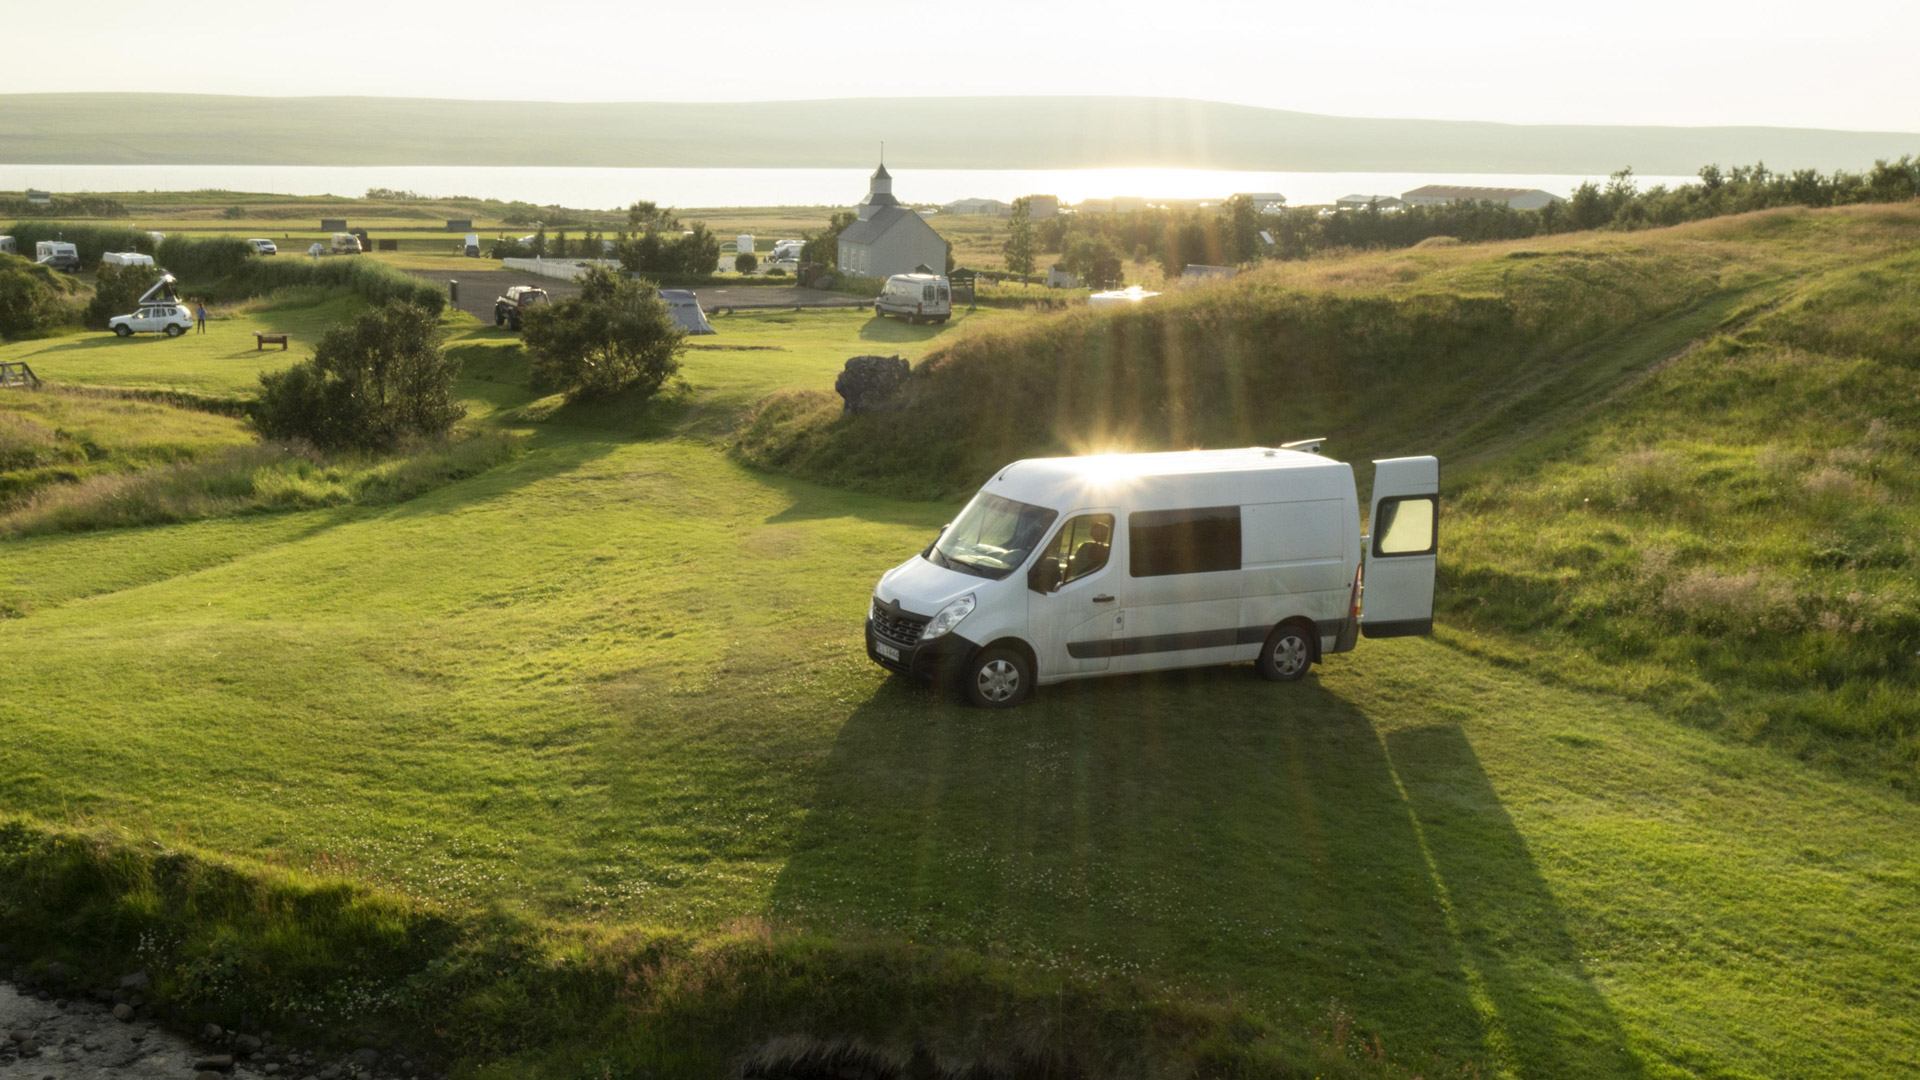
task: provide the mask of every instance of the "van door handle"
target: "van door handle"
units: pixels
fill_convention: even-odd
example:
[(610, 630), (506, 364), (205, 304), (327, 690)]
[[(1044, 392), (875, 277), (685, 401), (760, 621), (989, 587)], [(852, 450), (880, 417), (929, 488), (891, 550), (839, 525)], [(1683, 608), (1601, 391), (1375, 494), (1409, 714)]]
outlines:
[(1107, 603), (1111, 602), (1115, 599), (1112, 595), (1103, 595), (1091, 597), (1091, 602), (1096, 603)]

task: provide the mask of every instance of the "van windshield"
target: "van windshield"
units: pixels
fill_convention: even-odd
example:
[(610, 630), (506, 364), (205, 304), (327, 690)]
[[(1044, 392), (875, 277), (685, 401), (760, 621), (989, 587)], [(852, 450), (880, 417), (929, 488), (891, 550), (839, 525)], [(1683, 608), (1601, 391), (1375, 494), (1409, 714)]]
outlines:
[(1041, 541), (1058, 515), (1057, 511), (981, 492), (973, 499), (941, 537), (923, 555), (938, 566), (996, 580), (1004, 578), (1018, 568)]

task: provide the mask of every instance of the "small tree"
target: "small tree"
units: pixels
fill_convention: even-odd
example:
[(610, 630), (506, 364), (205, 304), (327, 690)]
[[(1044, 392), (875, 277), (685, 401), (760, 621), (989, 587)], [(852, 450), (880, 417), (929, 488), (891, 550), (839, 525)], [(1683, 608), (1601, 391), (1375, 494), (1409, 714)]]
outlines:
[(566, 228), (559, 228), (556, 233), (551, 243), (549, 254), (557, 258), (566, 258), (569, 253), (569, 242)]
[(537, 229), (535, 235), (528, 245), (531, 252), (535, 257), (545, 257), (547, 250), (547, 239), (544, 224)]
[(736, 254), (735, 263), (735, 270), (742, 274), (752, 274), (759, 266), (757, 257), (752, 251)]
[(538, 385), (563, 391), (571, 401), (631, 391), (650, 397), (679, 367), (678, 355), (684, 345), (684, 332), (651, 284), (621, 277), (602, 266), (594, 266), (581, 279), (581, 294), (530, 310), (523, 326), (523, 343), (534, 355), (533, 374)]
[(851, 210), (832, 214), (827, 227), (822, 233), (805, 235), (800, 260), (804, 263), (815, 263), (831, 268), (837, 267), (837, 245), (839, 235), (857, 220), (857, 214)]
[(1028, 276), (1034, 273), (1035, 268), (1037, 244), (1031, 216), (1031, 198), (1022, 196), (1013, 202), (1009, 223), (1009, 235), (1003, 249), (1006, 266), (1009, 271), (1020, 276), (1024, 285)]
[(87, 306), (85, 320), (87, 327), (106, 330), (109, 318), (132, 312), (141, 296), (159, 280), (160, 271), (153, 267), (133, 265), (116, 265), (103, 262), (97, 269), (95, 291)]
[(412, 435), (443, 435), (466, 411), (452, 400), (452, 387), (459, 365), (444, 354), (438, 318), (424, 308), (393, 300), (381, 308), (362, 313), (352, 323), (332, 326), (317, 341), (314, 356), (285, 370), (261, 374), (262, 393), (254, 417), (255, 426), (268, 438), (303, 438), (322, 448), (389, 449)]

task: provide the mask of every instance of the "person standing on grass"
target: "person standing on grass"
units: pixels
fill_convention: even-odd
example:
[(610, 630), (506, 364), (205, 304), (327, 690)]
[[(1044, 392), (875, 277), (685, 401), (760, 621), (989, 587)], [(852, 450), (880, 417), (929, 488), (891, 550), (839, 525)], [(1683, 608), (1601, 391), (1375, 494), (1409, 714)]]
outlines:
[(196, 300), (195, 305), (195, 313), (198, 333), (205, 333), (207, 314), (204, 304), (204, 300)]

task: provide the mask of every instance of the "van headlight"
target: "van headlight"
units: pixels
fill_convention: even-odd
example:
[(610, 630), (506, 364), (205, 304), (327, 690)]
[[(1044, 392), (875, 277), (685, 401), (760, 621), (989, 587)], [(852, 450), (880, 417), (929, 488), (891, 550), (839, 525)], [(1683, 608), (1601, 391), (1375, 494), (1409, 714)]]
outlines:
[(928, 624), (921, 636), (922, 641), (942, 636), (954, 630), (976, 607), (976, 600), (974, 594), (968, 594), (948, 604), (939, 611)]

